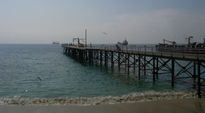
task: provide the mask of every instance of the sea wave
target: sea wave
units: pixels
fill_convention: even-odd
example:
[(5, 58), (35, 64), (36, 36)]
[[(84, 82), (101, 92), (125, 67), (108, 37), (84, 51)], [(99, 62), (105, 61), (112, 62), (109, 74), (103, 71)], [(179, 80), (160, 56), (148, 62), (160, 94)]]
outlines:
[(0, 105), (86, 105), (91, 105), (108, 104), (127, 103), (141, 102), (148, 101), (168, 100), (175, 99), (182, 99), (193, 98), (197, 98), (197, 96), (195, 92), (154, 92), (147, 92), (143, 93), (134, 93), (126, 95), (121, 96), (117, 96), (113, 97), (114, 96), (95, 97), (85, 97), (63, 98), (24, 98), (16, 96), (15, 96), (11, 98), (0, 98)]

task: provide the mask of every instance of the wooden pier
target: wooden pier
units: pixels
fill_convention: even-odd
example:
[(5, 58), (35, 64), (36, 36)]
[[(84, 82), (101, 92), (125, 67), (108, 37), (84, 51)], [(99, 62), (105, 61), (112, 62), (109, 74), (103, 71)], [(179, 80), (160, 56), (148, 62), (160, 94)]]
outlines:
[(136, 77), (140, 80), (146, 74), (151, 72), (153, 81), (154, 83), (158, 78), (159, 80), (159, 75), (169, 74), (170, 76), (170, 84), (173, 88), (174, 87), (176, 82), (179, 81), (179, 83), (183, 83), (192, 85), (194, 90), (195, 88), (197, 91), (198, 96), (200, 99), (203, 95), (204, 97), (205, 79), (205, 54), (196, 54), (168, 52), (149, 51), (137, 49), (133, 50), (120, 50), (120, 51), (114, 48), (109, 48), (89, 47), (66, 46), (63, 46), (65, 54), (79, 61), (84, 63), (95, 64), (107, 67), (108, 68), (114, 69), (115, 66), (119, 70), (125, 69), (124, 70), (129, 74), (131, 73), (135, 73)]

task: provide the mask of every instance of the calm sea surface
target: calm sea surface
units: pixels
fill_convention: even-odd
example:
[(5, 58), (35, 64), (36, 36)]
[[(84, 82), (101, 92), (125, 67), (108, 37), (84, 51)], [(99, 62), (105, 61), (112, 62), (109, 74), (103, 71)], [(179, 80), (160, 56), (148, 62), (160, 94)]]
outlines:
[(152, 79), (144, 79), (139, 81), (134, 77), (130, 78), (125, 72), (111, 71), (99, 66), (90, 66), (82, 64), (70, 58), (63, 54), (63, 48), (60, 47), (60, 45), (0, 45), (0, 97), (10, 97), (17, 96), (33, 98), (34, 97), (44, 97), (48, 98), (63, 97), (85, 97), (108, 96), (118, 96), (125, 95), (131, 93), (137, 92), (156, 91), (170, 91), (174, 90), (171, 87), (170, 82), (164, 80), (161, 82), (157, 82), (153, 85)]

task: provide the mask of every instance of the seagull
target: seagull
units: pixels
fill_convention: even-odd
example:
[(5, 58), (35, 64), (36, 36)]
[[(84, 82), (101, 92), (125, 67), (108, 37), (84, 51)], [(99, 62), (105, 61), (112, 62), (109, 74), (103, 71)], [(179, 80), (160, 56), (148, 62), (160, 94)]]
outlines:
[(38, 75), (37, 79), (41, 81), (42, 80)]
[(101, 32), (105, 35), (107, 35), (109, 34), (105, 32)]

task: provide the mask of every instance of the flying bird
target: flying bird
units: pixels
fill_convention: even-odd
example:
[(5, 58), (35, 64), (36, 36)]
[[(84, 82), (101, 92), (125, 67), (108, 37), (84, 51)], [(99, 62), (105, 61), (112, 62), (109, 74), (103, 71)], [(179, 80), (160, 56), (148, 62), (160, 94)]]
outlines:
[(41, 81), (42, 80), (38, 75), (37, 79)]
[(105, 32), (101, 32), (105, 35), (107, 35), (109, 34)]

